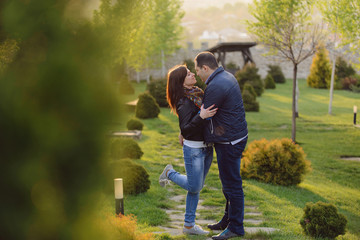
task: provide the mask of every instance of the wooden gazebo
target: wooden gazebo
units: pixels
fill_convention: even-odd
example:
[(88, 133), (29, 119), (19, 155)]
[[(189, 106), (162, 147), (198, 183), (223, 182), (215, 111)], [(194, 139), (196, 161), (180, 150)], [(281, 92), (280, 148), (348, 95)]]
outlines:
[(215, 56), (216, 56), (219, 63), (220, 64), (225, 68), (225, 62), (226, 52), (233, 52), (240, 51), (242, 54), (244, 62), (244, 67), (248, 62), (253, 63), (255, 63), (251, 54), (250, 49), (252, 47), (256, 45), (256, 42), (222, 42), (211, 48), (206, 51), (212, 52)]

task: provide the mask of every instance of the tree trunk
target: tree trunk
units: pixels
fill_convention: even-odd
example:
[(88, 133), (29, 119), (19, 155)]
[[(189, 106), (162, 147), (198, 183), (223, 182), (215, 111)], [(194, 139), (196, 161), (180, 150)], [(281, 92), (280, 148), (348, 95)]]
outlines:
[(147, 66), (146, 71), (146, 81), (148, 85), (150, 82), (150, 76), (149, 69)]
[(294, 63), (293, 76), (293, 81), (292, 98), (292, 140), (295, 144), (296, 142), (296, 90), (297, 80), (296, 82), (297, 74), (297, 64)]
[(331, 115), (332, 113), (332, 103), (333, 99), (334, 81), (335, 74), (336, 62), (336, 29), (335, 32), (334, 42), (333, 57), (333, 63), (331, 76), (330, 91), (330, 98), (329, 103), (328, 114)]
[(299, 94), (300, 96), (299, 87), (298, 81), (296, 78), (296, 93), (295, 100), (296, 98), (295, 105), (295, 116), (296, 118), (299, 117), (298, 104)]
[(148, 60), (147, 58), (146, 65), (146, 81), (148, 85), (150, 82), (150, 78), (149, 65)]
[(137, 83), (140, 83), (140, 75), (139, 71), (136, 71), (137, 79)]
[(165, 71), (166, 71), (165, 68), (165, 55), (163, 50), (161, 50), (161, 56), (162, 70), (162, 76), (164, 79), (166, 74)]
[(329, 103), (328, 114), (331, 115), (332, 113), (332, 105), (333, 97), (334, 81), (335, 70), (336, 62), (336, 58), (334, 53), (333, 59), (334, 57), (333, 61), (332, 72), (331, 76), (330, 91), (330, 98)]

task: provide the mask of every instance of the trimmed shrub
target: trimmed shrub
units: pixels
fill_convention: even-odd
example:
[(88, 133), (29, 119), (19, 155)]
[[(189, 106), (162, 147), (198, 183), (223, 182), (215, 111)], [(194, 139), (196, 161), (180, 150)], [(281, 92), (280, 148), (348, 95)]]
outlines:
[(153, 96), (152, 96), (148, 93), (144, 93), (139, 95), (139, 99), (135, 110), (136, 117), (143, 119), (150, 118), (156, 118), (160, 112), (160, 108)]
[(310, 73), (308, 77), (307, 78), (307, 85), (313, 88), (329, 88), (331, 79), (331, 69), (329, 60), (328, 56), (328, 52), (323, 46), (319, 46), (317, 50), (317, 52), (313, 59), (312, 64), (310, 68)]
[(143, 128), (143, 123), (138, 119), (137, 119), (133, 118), (135, 119), (130, 119), (127, 123), (127, 129), (130, 130), (142, 130)]
[(111, 70), (111, 75), (112, 81), (117, 82), (119, 83), (119, 87), (118, 87), (120, 94), (129, 95), (134, 94), (135, 92), (135, 91), (129, 80), (129, 78), (128, 74), (126, 74), (125, 70), (125, 66), (122, 64), (118, 65), (115, 65)]
[(247, 83), (245, 83), (243, 89), (243, 91), (247, 90), (248, 91), (252, 94), (250, 95), (253, 95), (256, 101), (256, 99), (257, 95), (255, 91), (255, 90), (251, 84)]
[(357, 84), (357, 79), (355, 77), (349, 76), (351, 77), (345, 77), (341, 79), (342, 90), (343, 89), (348, 90), (352, 90), (351, 89), (352, 86), (356, 86)]
[(234, 62), (230, 62), (226, 64), (226, 69), (238, 69), (238, 67)]
[(152, 96), (153, 96), (160, 107), (167, 107), (169, 106), (166, 98), (166, 88), (167, 84), (166, 80), (161, 79), (163, 80), (158, 80), (150, 82), (147, 86), (147, 89)]
[(225, 69), (227, 71), (233, 74), (234, 76), (236, 73), (240, 68), (233, 62), (230, 62), (226, 64)]
[(149, 175), (143, 166), (138, 164), (133, 161), (129, 159), (123, 159), (121, 160), (113, 161), (109, 163), (107, 186), (107, 191), (113, 191), (114, 181), (113, 179), (118, 178), (122, 178), (123, 182), (124, 194), (136, 195), (137, 194), (146, 192), (150, 187), (151, 183), (149, 179)]
[(283, 138), (285, 139), (276, 139), (269, 141), (265, 139), (252, 141), (249, 145), (247, 149), (244, 153), (241, 163), (241, 175), (245, 178), (249, 178), (256, 179), (263, 182), (268, 183), (287, 186), (290, 185), (297, 185), (302, 181), (305, 174), (310, 171), (310, 162), (305, 159), (306, 156), (302, 148), (298, 145), (293, 143), (291, 139)]
[(360, 87), (359, 87), (352, 85), (351, 86), (351, 91), (353, 91), (355, 93), (360, 93)]
[(352, 65), (347, 63), (342, 57), (338, 57), (336, 60), (335, 70), (335, 74), (337, 78), (341, 80), (342, 79), (346, 77), (348, 77), (354, 75), (356, 72), (352, 66)]
[(123, 215), (120, 214), (116, 216), (109, 213), (105, 217), (99, 218), (98, 223), (101, 229), (104, 229), (105, 236), (100, 239), (110, 239), (133, 240), (151, 240), (155, 239), (154, 233), (142, 233), (136, 228), (138, 228), (136, 216), (131, 214)]
[(276, 65), (268, 65), (269, 68), (268, 73), (269, 74), (272, 76), (276, 84), (277, 83), (285, 83), (286, 81), (285, 77), (280, 66)]
[(249, 90), (245, 89), (244, 90), (242, 93), (243, 102), (245, 111), (248, 112), (259, 112), (259, 104), (256, 100), (256, 98)]
[(266, 78), (265, 79), (265, 89), (275, 89), (276, 87), (275, 82), (273, 78), (270, 74), (267, 74)]
[(244, 68), (238, 71), (235, 75), (236, 78), (239, 84), (241, 89), (243, 89), (245, 83), (249, 83), (253, 86), (257, 96), (261, 96), (264, 90), (264, 85), (258, 72), (259, 69), (254, 65), (256, 64), (247, 64)]
[(140, 159), (143, 154), (143, 153), (140, 147), (136, 141), (130, 138), (121, 138), (117, 139), (111, 143), (110, 152), (110, 157), (115, 160), (127, 158), (138, 159)]
[(307, 203), (304, 209), (304, 214), (300, 222), (305, 234), (309, 235), (313, 237), (330, 238), (332, 239), (338, 237), (336, 236), (345, 234), (345, 229), (347, 222), (347, 220), (345, 216), (337, 211), (337, 208), (332, 204), (321, 202), (313, 203), (309, 202), (311, 203)]
[(135, 93), (135, 91), (129, 80), (126, 78), (122, 79), (121, 79), (119, 83), (119, 92), (122, 94), (126, 95), (130, 95)]

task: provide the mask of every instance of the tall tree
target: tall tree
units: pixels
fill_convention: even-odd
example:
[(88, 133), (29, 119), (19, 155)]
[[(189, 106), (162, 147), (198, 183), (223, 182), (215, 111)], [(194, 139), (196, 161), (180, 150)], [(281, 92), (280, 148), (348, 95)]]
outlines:
[[(122, 64), (126, 62), (127, 67), (131, 67), (138, 71), (152, 65), (159, 65), (162, 61), (162, 67), (164, 68), (165, 55), (173, 52), (176, 48), (182, 31), (181, 20), (183, 13), (181, 10), (181, 5), (179, 0), (157, 0), (153, 1), (147, 0), (116, 0), (115, 2), (110, 0), (101, 0), (100, 10), (95, 11), (94, 20), (94, 24), (97, 29), (105, 35), (112, 44), (103, 47), (107, 49), (110, 60), (110, 64)], [(157, 61), (153, 59), (161, 59), (161, 61)]]
[(360, 35), (359, 31), (360, 21), (360, 0), (318, 0), (317, 3), (322, 14), (325, 20), (329, 24), (329, 28), (334, 34), (334, 50), (332, 58), (333, 62), (333, 66), (331, 78), (330, 94), (329, 107), (328, 113), (332, 115), (332, 107), (333, 93), (335, 73), (336, 55), (337, 35), (339, 35), (343, 45), (349, 44), (353, 52), (357, 52), (360, 47)]
[(149, 16), (152, 12), (150, 0), (118, 0), (114, 1), (108, 0), (101, 0), (100, 9), (95, 11), (94, 16), (94, 24), (96, 31), (105, 36), (107, 46), (106, 44), (102, 46), (108, 57), (104, 61), (110, 65), (127, 63), (125, 64), (136, 69), (140, 69), (146, 58), (147, 53), (148, 41), (146, 38), (148, 36), (147, 27)]
[(270, 48), (270, 54), (277, 54), (293, 63), (292, 117), (292, 141), (296, 142), (296, 132), (297, 100), (298, 93), (297, 76), (298, 65), (303, 61), (314, 54), (317, 46), (322, 37), (321, 28), (317, 25), (313, 23), (311, 18), (312, 12), (312, 1), (308, 0), (254, 0), (254, 4), (250, 6), (250, 13), (255, 17), (256, 21), (247, 21), (249, 32), (253, 34), (256, 40)]
[[(154, 38), (151, 44), (151, 56), (159, 56), (161, 60), (162, 76), (165, 77), (165, 56), (174, 52), (178, 47), (178, 42), (180, 38), (183, 28), (181, 25), (181, 20), (185, 14), (181, 9), (181, 2), (178, 0), (155, 0), (153, 7), (153, 14), (152, 18), (153, 22), (152, 29)], [(153, 62), (153, 64), (158, 64), (157, 62)]]

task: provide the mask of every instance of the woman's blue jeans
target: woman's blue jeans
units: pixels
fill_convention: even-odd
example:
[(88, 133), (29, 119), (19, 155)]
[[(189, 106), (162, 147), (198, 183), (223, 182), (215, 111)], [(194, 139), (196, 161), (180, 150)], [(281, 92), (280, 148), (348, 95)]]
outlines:
[(205, 179), (211, 165), (213, 158), (213, 147), (197, 148), (192, 148), (185, 145), (183, 147), (184, 160), (185, 164), (186, 175), (181, 174), (172, 169), (168, 173), (168, 178), (175, 183), (184, 189), (188, 191), (186, 201), (185, 222), (184, 226), (191, 226), (195, 225), (195, 219), (196, 209), (198, 204), (199, 198), (199, 194), (204, 184)]

